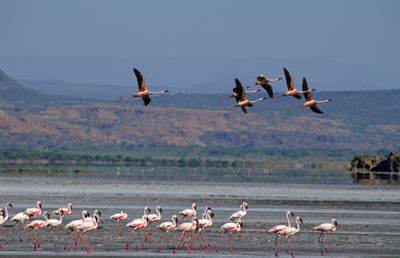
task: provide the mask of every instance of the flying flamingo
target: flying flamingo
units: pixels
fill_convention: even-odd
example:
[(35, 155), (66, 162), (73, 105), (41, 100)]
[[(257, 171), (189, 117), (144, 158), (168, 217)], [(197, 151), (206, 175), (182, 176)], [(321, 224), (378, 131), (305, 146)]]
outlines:
[[(48, 218), (45, 216), (44, 215), (45, 220), (39, 220), (39, 219), (31, 221), (26, 227), (28, 227), (33, 228), (31, 233), (29, 234), (29, 238), (31, 234), (34, 233), (35, 237), (34, 251), (37, 251), (39, 246), (40, 249), (41, 243), (41, 239), (40, 241), (37, 237), (37, 231), (38, 229), (46, 226), (46, 223)], [(40, 244), (37, 244), (38, 243)]]
[(53, 228), (56, 227), (61, 226), (62, 224), (62, 220), (64, 215), (62, 209), (59, 213), (59, 219), (50, 219), (50, 215), (47, 211), (44, 213), (47, 218), (46, 225), (44, 226), (47, 226), (49, 231), (51, 232), (51, 236), (55, 246), (55, 248), (59, 248), (58, 247), (54, 239), (53, 232)]
[[(233, 92), (230, 94), (229, 94), (227, 98), (235, 98), (239, 103), (240, 99), (237, 93), (237, 92), (236, 88), (233, 88)], [(245, 91), (246, 94), (257, 93), (262, 91), (258, 89), (257, 90), (251, 91)], [(223, 98), (219, 98), (218, 100), (223, 100)]]
[(196, 216), (197, 212), (196, 211), (197, 207), (195, 203), (192, 204), (192, 209), (185, 209), (179, 212), (180, 213), (178, 214), (183, 216), (179, 224), (181, 224), (184, 218), (187, 217), (187, 222), (189, 219), (189, 217)]
[[(5, 223), (8, 219), (9, 215), (8, 217), (8, 211), (7, 207), (9, 207), (13, 208), (12, 204), (8, 203), (6, 203), (5, 205), (5, 209), (6, 210), (2, 211), (0, 218), (0, 229), (4, 237), (6, 243), (8, 244), (9, 242), (4, 231), (3, 227), (1, 225)], [(0, 248), (4, 248), (4, 247), (0, 245)]]
[[(290, 221), (288, 216), (291, 215), (294, 217), (294, 213), (290, 211), (288, 211), (286, 212), (286, 216), (288, 224), (289, 225), (277, 225), (272, 228), (269, 230), (267, 231), (270, 233), (274, 233), (276, 234), (275, 245), (275, 256), (279, 256), (278, 249), (278, 243), (280, 246), (279, 237), (280, 235), (277, 233), (279, 232), (286, 228), (291, 227)], [(284, 246), (281, 246), (281, 247), (285, 249)]]
[[(303, 83), (302, 85), (304, 93), (303, 93), (306, 100), (307, 101), (300, 106), (298, 107), (310, 107), (311, 110), (316, 113), (322, 114), (323, 112), (318, 108), (317, 104), (322, 103), (329, 102), (333, 100), (331, 99), (329, 99), (321, 101), (317, 101), (312, 98), (311, 93), (309, 89), (308, 84), (305, 78), (303, 78)], [(293, 109), (292, 106), (291, 109)]]
[(115, 227), (116, 233), (117, 233), (116, 237), (121, 236), (122, 236), (122, 231), (120, 231), (118, 225), (120, 221), (126, 219), (128, 216), (128, 214), (122, 211), (120, 213), (112, 214), (114, 215), (110, 216), (110, 219), (112, 219), (116, 220)]
[(292, 96), (298, 99), (301, 99), (301, 95), (298, 94), (303, 93), (305, 93), (313, 91), (315, 91), (315, 89), (310, 89), (306, 91), (300, 91), (296, 89), (295, 89), (293, 77), (292, 76), (286, 68), (284, 67), (283, 69), (285, 74), (288, 91), (284, 92), (282, 96)]
[(200, 244), (203, 250), (210, 248), (212, 245), (208, 243), (204, 240), (204, 229), (211, 226), (213, 224), (212, 219), (214, 216), (214, 214), (211, 208), (207, 206), (204, 209), (203, 218), (199, 220), (198, 224), (197, 233), (198, 239), (204, 244)]
[[(288, 227), (278, 232), (279, 235), (285, 236), (285, 238), (287, 241), (288, 249), (285, 249), (287, 253), (291, 255), (293, 257), (295, 257), (290, 247), (289, 237), (299, 232), (300, 231), (300, 227), (299, 222), (303, 223), (303, 219), (298, 216), (296, 219), (297, 228), (293, 227)], [(278, 256), (278, 252), (276, 252), (275, 255)], [(283, 240), (282, 242), (282, 247), (283, 245)]]
[(72, 239), (72, 235), (76, 228), (86, 221), (86, 219), (90, 217), (90, 215), (88, 211), (84, 210), (82, 212), (82, 219), (76, 220), (74, 220), (68, 223), (64, 228), (64, 229), (68, 230), (68, 238), (64, 248), (64, 250), (70, 251), (69, 247), (68, 247)]
[(23, 235), (25, 232), (24, 221), (29, 219), (29, 216), (25, 213), (27, 212), (20, 212), (13, 216), (10, 220), (11, 222), (15, 221), (16, 223), (14, 227), (14, 236), (13, 240), (16, 241), (16, 234), (18, 223), (20, 223), (22, 224), (24, 229), (23, 232), (22, 236), (20, 237), (20, 241), (23, 241)]
[(70, 215), (72, 212), (72, 203), (68, 203), (68, 207), (59, 208), (53, 211), (52, 214), (56, 215), (60, 215), (60, 213), (61, 211), (63, 215)]
[[(140, 250), (137, 245), (136, 240), (136, 230), (141, 228), (143, 232), (145, 240), (146, 243), (147, 239), (145, 228), (148, 224), (149, 220), (147, 215), (143, 215), (142, 218), (138, 219), (134, 219), (125, 226), (133, 228), (132, 229), (132, 231), (129, 235), (129, 238), (127, 244), (127, 251), (128, 251), (130, 247), (130, 243), (128, 242), (132, 239), (132, 235), (134, 234), (134, 238), (136, 245), (136, 251), (139, 252)], [(142, 242), (142, 246), (145, 247), (146, 247), (144, 243)]]
[(33, 216), (34, 218), (35, 219), (37, 215), (41, 215), (42, 209), (42, 203), (41, 201), (37, 201), (37, 208), (27, 208), (25, 211), (26, 213), (29, 217)]
[(325, 247), (323, 243), (324, 242), (325, 232), (332, 231), (332, 232), (336, 231), (338, 224), (336, 220), (337, 219), (333, 219), (332, 218), (331, 223), (324, 223), (317, 226), (312, 229), (312, 231), (320, 231), (321, 233), (320, 237), (318, 238), (318, 242), (322, 243), (321, 244), (321, 256), (324, 256), (323, 249), (325, 249), (327, 254), (329, 254), (329, 252), (328, 248)]
[[(151, 101), (150, 95), (157, 94), (162, 94), (167, 93), (170, 91), (166, 90), (159, 92), (154, 92), (147, 90), (145, 80), (145, 78), (143, 74), (135, 68), (133, 68), (133, 70), (137, 78), (138, 85), (139, 89), (139, 92), (135, 94), (133, 94), (133, 97), (136, 98), (141, 97), (143, 100), (146, 107)], [(124, 100), (124, 97), (120, 96), (122, 97), (119, 97), (120, 100)]]
[[(220, 248), (220, 243), (222, 238), (225, 233), (229, 231), (229, 237), (228, 241), (230, 246), (230, 250), (232, 254), (235, 253), (232, 248), (232, 242), (231, 244), (232, 237), (235, 231), (236, 232), (240, 232), (240, 231), (243, 227), (243, 222), (239, 219), (234, 222), (230, 222), (223, 225), (221, 228), (223, 231), (220, 236), (218, 243), (218, 248), (217, 246), (216, 252), (219, 252)], [(239, 233), (239, 238), (241, 238), (243, 236)]]
[(166, 234), (168, 242), (172, 245), (173, 245), (170, 239), (169, 238), (169, 233), (168, 235), (169, 230), (174, 229), (176, 226), (178, 222), (178, 217), (175, 215), (172, 216), (172, 221), (170, 221), (164, 222), (157, 226), (156, 228), (162, 231), (161, 238), (160, 246), (160, 250), (163, 250), (162, 245), (162, 244), (164, 240), (163, 236), (165, 231), (166, 231)]
[(245, 92), (241, 83), (238, 79), (239, 78), (235, 78), (236, 88), (235, 88), (238, 95), (238, 97), (239, 101), (235, 105), (228, 107), (223, 108), (226, 109), (238, 107), (241, 107), (242, 111), (246, 114), (248, 113), (248, 107), (252, 107), (254, 103), (267, 99), (265, 97), (254, 100), (251, 100), (253, 101), (247, 99), (246, 96)]
[(183, 223), (174, 228), (173, 231), (180, 231), (181, 233), (175, 246), (174, 245), (174, 249), (173, 253), (176, 253), (179, 242), (182, 236), (185, 235), (185, 239), (184, 246), (186, 243), (188, 250), (189, 254), (191, 254), (192, 253), (190, 249), (190, 247), (188, 243), (188, 233), (192, 233), (197, 229), (198, 221), (197, 217), (192, 217), (192, 221)]
[(235, 220), (243, 218), (247, 213), (248, 206), (247, 202), (242, 202), (244, 203), (240, 205), (240, 210), (236, 212), (233, 213), (229, 218), (229, 220)]
[(76, 246), (74, 250), (75, 251), (78, 249), (79, 241), (81, 238), (83, 233), (84, 235), (85, 233), (85, 242), (84, 240), (85, 247), (85, 251), (86, 249), (87, 253), (90, 253), (90, 251), (88, 247), (87, 235), (88, 231), (90, 231), (97, 228), (98, 226), (99, 217), (98, 213), (95, 213), (91, 219), (89, 221), (88, 219), (80, 225), (76, 227), (77, 233), (78, 231), (78, 236), (76, 242)]
[[(261, 74), (261, 75), (257, 77), (257, 83), (256, 81), (254, 85), (261, 85), (267, 92), (270, 98), (274, 98), (273, 93), (273, 91), (272, 86), (268, 83), (278, 81), (282, 79), (281, 77), (275, 79), (271, 79), (264, 77), (264, 74)], [(247, 88), (250, 88), (252, 86), (247, 86)]]
[(151, 223), (157, 221), (159, 221), (161, 218), (162, 209), (161, 206), (157, 206), (156, 209), (157, 214), (150, 214), (148, 215), (149, 225), (148, 236), (149, 234), (149, 243), (151, 243), (151, 238), (150, 240), (151, 232)]

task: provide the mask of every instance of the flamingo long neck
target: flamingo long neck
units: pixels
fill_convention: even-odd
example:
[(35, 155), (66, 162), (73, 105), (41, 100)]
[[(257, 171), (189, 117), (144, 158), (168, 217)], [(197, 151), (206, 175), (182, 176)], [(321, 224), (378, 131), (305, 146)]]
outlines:
[(159, 210), (160, 209), (156, 209), (156, 211), (158, 215), (159, 218), (161, 218), (161, 214)]
[(260, 92), (258, 90), (255, 90), (251, 91), (245, 91), (245, 93), (255, 93)]
[(166, 93), (166, 91), (163, 91), (159, 92), (152, 92), (152, 94), (162, 94)]
[(5, 208), (5, 214), (4, 219), (7, 220), (8, 218), (8, 205), (6, 205)]
[(297, 228), (296, 229), (296, 233), (300, 231), (300, 226), (299, 221), (300, 220), (296, 219)]
[(177, 227), (176, 226), (176, 221), (175, 217), (172, 217), (173, 228)]
[(240, 231), (241, 229), (241, 227), (238, 219), (236, 222), (237, 227), (238, 227), (237, 231)]
[(251, 101), (249, 102), (254, 103), (264, 100), (264, 98), (260, 98), (253, 101)]
[(291, 227), (290, 220), (288, 216), (289, 216), (289, 213), (286, 213), (286, 216), (288, 224), (288, 228)]
[(278, 81), (282, 78), (269, 79), (271, 78), (265, 78), (267, 82), (271, 82)]
[(328, 99), (326, 100), (320, 101), (316, 101), (316, 103), (323, 103), (331, 101), (332, 100)]
[(59, 215), (60, 216), (59, 219), (59, 223), (62, 224), (63, 216), (61, 212)]

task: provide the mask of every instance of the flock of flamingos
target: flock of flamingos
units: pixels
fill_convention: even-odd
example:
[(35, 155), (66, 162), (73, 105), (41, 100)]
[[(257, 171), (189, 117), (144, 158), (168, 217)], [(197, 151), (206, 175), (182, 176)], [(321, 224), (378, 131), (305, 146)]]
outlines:
[[(58, 247), (54, 237), (53, 228), (58, 227), (63, 227), (67, 232), (68, 237), (64, 249), (68, 251), (77, 251), (80, 243), (84, 244), (82, 249), (90, 253), (88, 241), (89, 233), (93, 230), (97, 229), (101, 214), (100, 210), (95, 210), (92, 215), (86, 210), (82, 210), (82, 219), (74, 220), (63, 226), (63, 217), (72, 213), (72, 205), (70, 202), (67, 207), (55, 209), (52, 214), (59, 216), (59, 219), (50, 219), (50, 214), (46, 211), (43, 212), (43, 216), (45, 220), (36, 219), (37, 216), (42, 214), (42, 204), (39, 200), (36, 208), (27, 208), (26, 210), (15, 215), (10, 220), (10, 222), (16, 222), (14, 229), (14, 236), (13, 240), (17, 241), (16, 233), (19, 222), (23, 225), (23, 232), (19, 241), (23, 241), (24, 235), (27, 228), (32, 229), (28, 236), (28, 240), (34, 242), (34, 250), (37, 251), (41, 246), (41, 241), (37, 235), (37, 230), (41, 228), (47, 228), (45, 236), (49, 232), (56, 249)], [(212, 226), (214, 214), (212, 208), (205, 206), (201, 219), (196, 218), (197, 208), (194, 202), (191, 209), (185, 209), (172, 216), (172, 220), (164, 222), (156, 226), (157, 229), (162, 231), (160, 245), (161, 251), (164, 240), (164, 231), (168, 241), (173, 247), (173, 253), (176, 253), (181, 238), (184, 237), (184, 242), (183, 247), (186, 247), (189, 253), (192, 253), (191, 249), (198, 249), (195, 244), (198, 242), (203, 250), (213, 247), (204, 239), (204, 232), (206, 228)], [(146, 247), (145, 242), (151, 244), (151, 223), (160, 221), (162, 216), (162, 207), (156, 206), (156, 214), (150, 214), (151, 210), (147, 207), (144, 208), (144, 215), (140, 218), (134, 219), (125, 225), (133, 230), (129, 233), (126, 248), (128, 251), (133, 237), (134, 237), (137, 252), (141, 251), (140, 250), (136, 241), (142, 230), (144, 239), (141, 239), (141, 246)], [(291, 226), (289, 215), (294, 216), (294, 212), (288, 211), (286, 213), (287, 225), (277, 225), (271, 228), (268, 232), (276, 234), (275, 245), (275, 256), (279, 256), (279, 248), (283, 249), (294, 258), (294, 255), (289, 242), (290, 237), (294, 235), (300, 231), (300, 223), (304, 223), (301, 217), (295, 217), (296, 227)], [(222, 232), (219, 239), (216, 252), (219, 252), (221, 240), (225, 234), (229, 232), (228, 239), (231, 253), (235, 253), (232, 248), (232, 237), (235, 232), (239, 232), (239, 238), (243, 237), (240, 232), (243, 227), (242, 219), (247, 215), (248, 203), (244, 202), (240, 206), (240, 210), (234, 213), (228, 218), (228, 222), (221, 226)], [(329, 255), (329, 251), (324, 245), (324, 240), (325, 232), (332, 231), (336, 231), (337, 225), (336, 219), (332, 219), (330, 223), (324, 223), (316, 226), (311, 230), (322, 232), (318, 239), (321, 245), (321, 255), (324, 256), (324, 251)], [(8, 239), (2, 226), (9, 218), (8, 207), (13, 207), (11, 203), (6, 203), (5, 208), (0, 208), (0, 227), (5, 242), (9, 243)], [(118, 226), (120, 221), (127, 219), (128, 214), (122, 211), (109, 217), (115, 221), (116, 238), (122, 237), (122, 233)], [(176, 231), (181, 232), (176, 244), (172, 243), (169, 236), (169, 231)], [(77, 235), (74, 249), (69, 249), (74, 231)], [(178, 221), (178, 216), (182, 216), (180, 221)], [(30, 238), (34, 233), (35, 239)], [(6, 248), (0, 245), (0, 249)], [(189, 239), (193, 240), (189, 244)], [(186, 222), (182, 221), (186, 218)], [(137, 237), (137, 229), (139, 232)]]
[[(305, 78), (303, 78), (302, 87), (302, 91), (297, 90), (294, 85), (294, 81), (292, 76), (286, 68), (283, 68), (286, 80), (288, 90), (278, 97), (291, 96), (301, 100), (301, 93), (303, 93), (306, 101), (298, 107), (309, 107), (313, 112), (321, 114), (324, 113), (318, 108), (317, 104), (332, 101), (332, 99), (330, 99), (319, 101), (313, 99), (310, 93), (316, 89), (309, 89), (308, 84)], [(232, 106), (223, 108), (226, 109), (240, 107), (244, 113), (248, 114), (248, 107), (252, 107), (256, 103), (266, 99), (266, 96), (255, 100), (247, 100), (246, 94), (259, 92), (262, 90), (248, 91), (245, 90), (238, 78), (235, 78), (236, 87), (232, 89), (234, 90), (228, 97), (235, 98), (237, 103)], [(137, 78), (139, 92), (128, 97), (138, 98), (142, 98), (146, 107), (151, 101), (150, 95), (167, 93), (170, 91), (166, 90), (159, 92), (152, 92), (147, 89), (144, 75), (135, 68), (133, 70)], [(273, 89), (270, 82), (278, 81), (283, 78), (270, 79), (261, 74), (253, 86), (258, 85), (264, 88), (267, 92), (270, 98), (275, 98), (274, 96)], [(126, 98), (120, 95), (119, 100), (125, 100)], [(245, 88), (250, 88), (252, 86), (248, 86)]]

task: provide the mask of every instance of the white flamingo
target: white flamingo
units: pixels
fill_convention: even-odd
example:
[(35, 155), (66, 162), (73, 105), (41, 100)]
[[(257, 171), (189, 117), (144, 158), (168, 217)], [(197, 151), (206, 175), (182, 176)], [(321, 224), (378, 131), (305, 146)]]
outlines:
[[(289, 238), (294, 235), (300, 231), (300, 227), (299, 222), (303, 223), (303, 219), (298, 216), (296, 219), (297, 228), (293, 227), (288, 227), (278, 232), (279, 235), (285, 236), (286, 242), (287, 240), (288, 249), (285, 249), (287, 253), (291, 255), (293, 257), (295, 257), (290, 247), (290, 242)], [(278, 256), (278, 252), (274, 255)], [(283, 241), (282, 244), (282, 245), (284, 249)]]
[(316, 226), (311, 230), (314, 231), (320, 231), (321, 233), (320, 237), (318, 238), (318, 242), (322, 243), (321, 244), (321, 256), (324, 256), (323, 249), (325, 249), (327, 254), (329, 254), (329, 252), (328, 248), (325, 247), (323, 243), (324, 243), (325, 232), (329, 232), (329, 231), (333, 232), (336, 231), (338, 224), (336, 219), (332, 219), (330, 223), (324, 223)]
[(310, 89), (306, 91), (300, 91), (296, 89), (294, 85), (294, 81), (292, 76), (286, 68), (284, 67), (283, 69), (285, 74), (288, 91), (284, 92), (282, 96), (292, 96), (298, 99), (301, 99), (301, 95), (298, 94), (303, 93), (305, 93), (313, 91), (315, 91), (315, 89)]
[(170, 221), (164, 222), (157, 226), (156, 228), (162, 231), (161, 238), (160, 246), (160, 250), (163, 250), (162, 245), (164, 238), (163, 239), (164, 232), (166, 232), (167, 240), (172, 246), (173, 244), (169, 237), (169, 230), (171, 230), (175, 228), (178, 222), (178, 217), (175, 215), (173, 215), (171, 219), (173, 221)]
[[(233, 88), (233, 92), (226, 97), (229, 98), (235, 98), (239, 103), (240, 99), (236, 91), (236, 88)], [(262, 91), (258, 89), (257, 90), (249, 91), (246, 90), (245, 93), (248, 94), (257, 93)], [(218, 100), (223, 100), (223, 98), (219, 98)]]
[[(307, 101), (300, 106), (298, 107), (310, 107), (311, 110), (316, 113), (320, 114), (324, 113), (318, 108), (317, 104), (322, 103), (324, 103), (332, 101), (332, 99), (329, 99), (321, 101), (317, 101), (312, 98), (311, 93), (309, 89), (308, 84), (305, 78), (303, 78), (303, 85), (302, 83), (304, 93), (303, 93), (306, 100)], [(290, 108), (293, 109), (293, 107)]]
[(149, 243), (153, 243), (151, 241), (150, 235), (151, 237), (151, 223), (157, 221), (161, 220), (162, 215), (160, 214), (162, 214), (162, 210), (161, 206), (157, 206), (156, 209), (157, 214), (149, 214), (148, 217), (149, 223), (148, 228), (149, 226), (148, 233), (149, 239)]
[(69, 245), (72, 239), (72, 235), (76, 228), (86, 221), (86, 219), (90, 217), (90, 215), (88, 211), (87, 210), (83, 210), (82, 213), (82, 219), (76, 220), (74, 220), (68, 223), (64, 228), (65, 229), (68, 231), (68, 238), (64, 248), (64, 250), (71, 251), (69, 248)]
[(248, 100), (246, 97), (246, 95), (242, 85), (238, 78), (235, 78), (236, 88), (235, 88), (238, 95), (238, 101), (235, 105), (228, 107), (223, 108), (226, 109), (238, 107), (240, 107), (245, 114), (249, 113), (248, 112), (248, 107), (253, 107), (251, 106), (255, 105), (253, 104), (266, 99), (265, 97), (254, 100)]
[(192, 233), (191, 234), (197, 229), (198, 221), (197, 217), (192, 217), (192, 221), (183, 223), (174, 228), (173, 231), (180, 231), (181, 233), (175, 246), (174, 247), (173, 253), (176, 253), (179, 242), (183, 235), (185, 235), (185, 240), (184, 245), (187, 245), (188, 251), (190, 255), (192, 253), (190, 249), (190, 247), (188, 243), (188, 233)]
[[(136, 251), (139, 252), (140, 250), (137, 245), (136, 240), (136, 230), (141, 228), (142, 229), (145, 240), (146, 243), (147, 239), (145, 228), (148, 224), (149, 220), (147, 215), (143, 215), (142, 218), (136, 219), (133, 220), (126, 225), (128, 227), (132, 228), (132, 232), (129, 234), (129, 238), (127, 244), (127, 251), (128, 251), (130, 247), (130, 243), (129, 243), (132, 238), (133, 233), (136, 246)], [(142, 246), (145, 247), (147, 246), (145, 245), (142, 240)]]
[(59, 212), (59, 219), (50, 219), (50, 215), (47, 211), (44, 213), (46, 217), (47, 216), (46, 226), (50, 232), (53, 242), (55, 246), (55, 248), (59, 248), (58, 247), (54, 239), (53, 230), (54, 227), (57, 227), (62, 226), (62, 222), (63, 218), (64, 215), (62, 211)]
[[(139, 89), (139, 92), (135, 94), (133, 94), (133, 97), (136, 98), (141, 97), (143, 100), (146, 107), (151, 101), (150, 95), (157, 94), (162, 94), (167, 93), (170, 91), (166, 90), (159, 92), (154, 92), (147, 90), (145, 80), (145, 78), (143, 74), (135, 68), (133, 68), (133, 70), (137, 78), (138, 85)], [(119, 97), (120, 100), (124, 100), (124, 97), (120, 96), (122, 97)]]
[(246, 202), (242, 202), (244, 203), (240, 205), (240, 210), (233, 213), (229, 218), (229, 220), (235, 220), (243, 218), (247, 213), (248, 205), (248, 203)]
[[(278, 256), (279, 254), (278, 247), (278, 243), (280, 246), (279, 237), (280, 235), (277, 233), (279, 232), (286, 228), (291, 227), (289, 216), (290, 215), (294, 217), (294, 213), (290, 211), (287, 211), (286, 214), (287, 221), (288, 225), (277, 225), (267, 231), (270, 233), (274, 233), (276, 234), (275, 245), (275, 256)], [(284, 246), (281, 246), (281, 247), (285, 249)]]
[(201, 244), (200, 244), (203, 250), (210, 248), (212, 245), (204, 240), (204, 229), (208, 227), (212, 226), (213, 222), (212, 220), (214, 216), (214, 214), (211, 208), (207, 206), (204, 209), (203, 218), (199, 220), (198, 225), (197, 232), (197, 236), (198, 238), (201, 242)]
[[(7, 238), (4, 230), (2, 226), (8, 219), (9, 215), (8, 214), (8, 207), (9, 207), (13, 208), (12, 204), (8, 203), (6, 203), (5, 206), (4, 211), (1, 212), (0, 217), (0, 230), (2, 233), (4, 237), (5, 242), (8, 244), (9, 242)], [(0, 245), (1, 250), (4, 247)]]
[(29, 219), (29, 217), (26, 213), (25, 211), (23, 212), (17, 213), (17, 214), (13, 216), (10, 220), (11, 222), (15, 221), (16, 223), (14, 227), (14, 236), (13, 240), (16, 241), (16, 233), (18, 224), (21, 223), (23, 227), (23, 232), (20, 238), (20, 241), (23, 241), (23, 234), (25, 233), (25, 229), (26, 229), (24, 225), (24, 221)]
[(87, 253), (90, 253), (90, 251), (88, 247), (87, 235), (88, 231), (90, 231), (97, 228), (98, 226), (99, 216), (97, 212), (96, 212), (90, 220), (88, 220), (84, 221), (81, 225), (77, 226), (76, 229), (78, 233), (78, 236), (76, 242), (76, 246), (74, 250), (75, 252), (78, 248), (80, 238), (81, 240), (82, 234), (85, 234), (85, 241), (84, 239), (85, 251), (86, 249)]
[(29, 235), (29, 238), (31, 234), (34, 233), (35, 237), (34, 251), (37, 251), (41, 246), (41, 239), (40, 241), (37, 237), (37, 231), (38, 229), (46, 226), (47, 218), (48, 220), (47, 216), (43, 216), (45, 219), (46, 220), (42, 220), (38, 219), (34, 220), (29, 223), (28, 223), (26, 227), (29, 227), (33, 229)]
[(121, 213), (112, 214), (114, 215), (110, 216), (110, 219), (112, 219), (116, 220), (116, 222), (114, 226), (115, 226), (116, 233), (117, 233), (116, 237), (121, 236), (122, 236), (122, 231), (120, 230), (119, 229), (118, 225), (120, 221), (126, 219), (128, 216), (128, 214), (123, 211), (119, 212)]
[(32, 215), (34, 218), (35, 219), (37, 215), (41, 215), (42, 211), (42, 203), (41, 201), (37, 201), (37, 208), (27, 208), (25, 211), (26, 213), (29, 217), (29, 219)]
[[(220, 248), (220, 244), (221, 240), (222, 239), (224, 234), (229, 231), (229, 235), (228, 240), (230, 248), (230, 250), (232, 254), (236, 252), (232, 250), (232, 244), (231, 242), (234, 232), (240, 232), (240, 231), (243, 227), (243, 223), (239, 218), (237, 221), (224, 224), (221, 228), (223, 231), (220, 236), (218, 243), (218, 248), (217, 246), (216, 252), (219, 252)], [(239, 234), (239, 238), (243, 237), (241, 236), (243, 235)]]

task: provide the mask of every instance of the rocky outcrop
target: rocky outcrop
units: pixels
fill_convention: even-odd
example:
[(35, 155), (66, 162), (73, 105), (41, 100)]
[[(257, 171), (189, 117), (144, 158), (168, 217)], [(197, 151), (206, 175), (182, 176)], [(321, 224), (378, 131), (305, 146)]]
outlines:
[(372, 155), (368, 154), (364, 155), (355, 155), (351, 163), (351, 169), (354, 171), (364, 170), (368, 171), (381, 172), (400, 172), (400, 152), (396, 154), (390, 153), (384, 156)]

